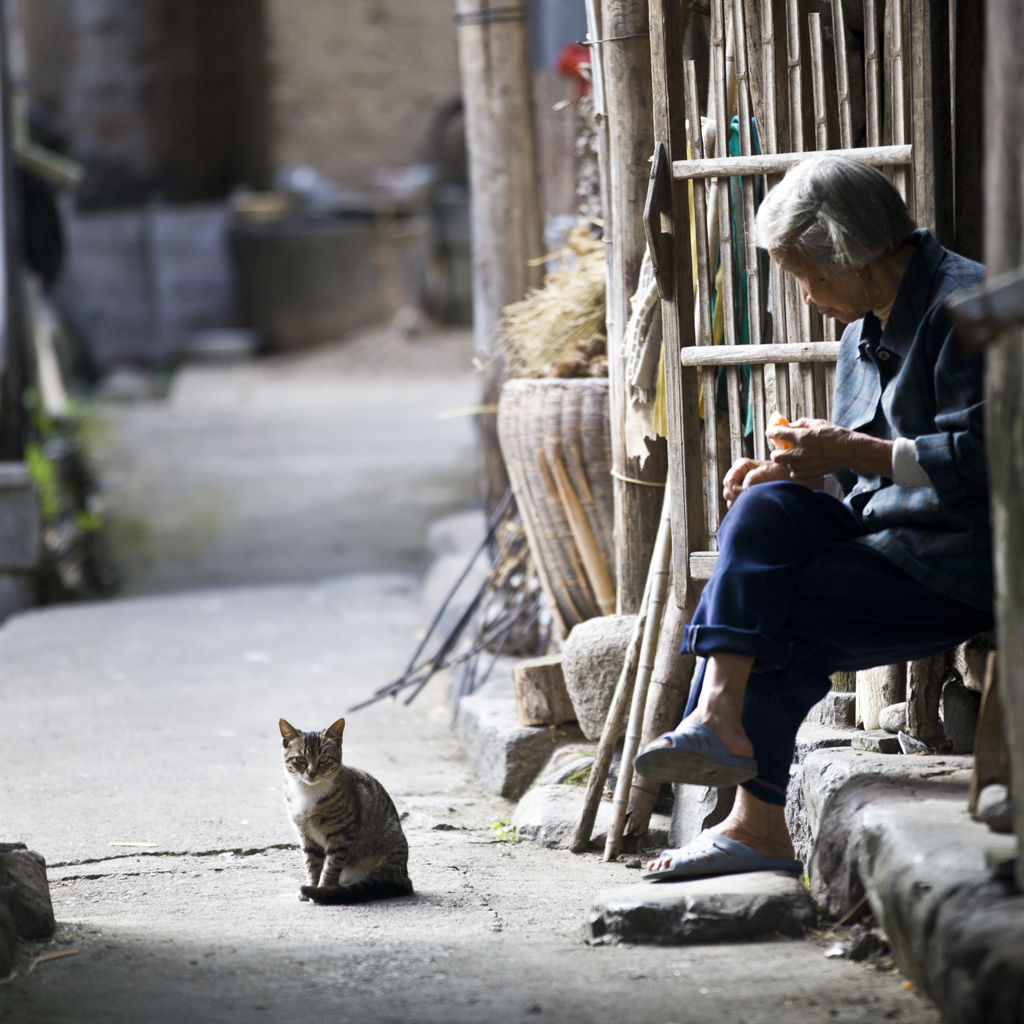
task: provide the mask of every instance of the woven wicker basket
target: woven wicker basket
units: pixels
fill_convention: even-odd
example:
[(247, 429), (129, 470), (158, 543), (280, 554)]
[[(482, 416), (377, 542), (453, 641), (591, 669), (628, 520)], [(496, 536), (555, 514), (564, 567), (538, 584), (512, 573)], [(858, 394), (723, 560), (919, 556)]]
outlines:
[(516, 379), (507, 382), (502, 389), (498, 414), (499, 439), (513, 489), (542, 582), (562, 637), (578, 622), (614, 611), (614, 557), (610, 435), (607, 378), (583, 378), (579, 379)]

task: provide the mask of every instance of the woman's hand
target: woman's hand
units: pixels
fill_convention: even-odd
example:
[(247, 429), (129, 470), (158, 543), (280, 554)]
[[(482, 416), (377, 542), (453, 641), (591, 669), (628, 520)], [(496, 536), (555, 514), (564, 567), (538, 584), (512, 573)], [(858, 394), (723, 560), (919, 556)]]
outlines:
[(771, 481), (787, 481), (791, 479), (789, 470), (772, 462), (743, 458), (736, 461), (726, 474), (723, 483), (723, 496), (729, 508), (744, 490), (755, 485)]
[(766, 432), (769, 439), (789, 442), (794, 447), (772, 452), (772, 463), (789, 471), (789, 479), (805, 482), (809, 478), (818, 479), (842, 469), (850, 469), (866, 475), (892, 476), (892, 443), (840, 427), (820, 419), (802, 418), (787, 426), (771, 426)]

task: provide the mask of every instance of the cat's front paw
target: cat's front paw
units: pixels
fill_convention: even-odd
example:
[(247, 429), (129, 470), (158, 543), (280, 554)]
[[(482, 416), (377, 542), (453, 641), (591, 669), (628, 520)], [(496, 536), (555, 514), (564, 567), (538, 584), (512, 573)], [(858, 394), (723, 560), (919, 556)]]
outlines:
[(310, 901), (310, 897), (304, 891), (307, 887), (303, 886), (305, 887), (301, 887), (297, 894), (297, 897), (299, 901), (307, 902)]

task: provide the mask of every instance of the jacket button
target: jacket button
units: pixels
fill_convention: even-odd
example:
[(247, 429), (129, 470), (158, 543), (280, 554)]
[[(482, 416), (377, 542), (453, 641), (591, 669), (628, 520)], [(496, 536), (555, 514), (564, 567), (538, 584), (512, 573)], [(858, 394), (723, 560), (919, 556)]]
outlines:
[(878, 355), (879, 360), (883, 361), (887, 361), (891, 355), (887, 351), (883, 350), (879, 350)]

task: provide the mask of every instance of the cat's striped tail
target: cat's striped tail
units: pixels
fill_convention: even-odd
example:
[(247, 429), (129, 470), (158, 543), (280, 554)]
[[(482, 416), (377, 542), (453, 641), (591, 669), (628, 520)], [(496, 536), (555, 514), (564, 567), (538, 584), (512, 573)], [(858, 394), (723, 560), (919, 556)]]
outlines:
[(368, 880), (342, 885), (312, 886), (301, 886), (301, 893), (317, 904), (328, 905), (355, 905), (373, 901), (400, 897), (412, 894), (413, 890), (411, 882), (407, 879), (403, 881)]

